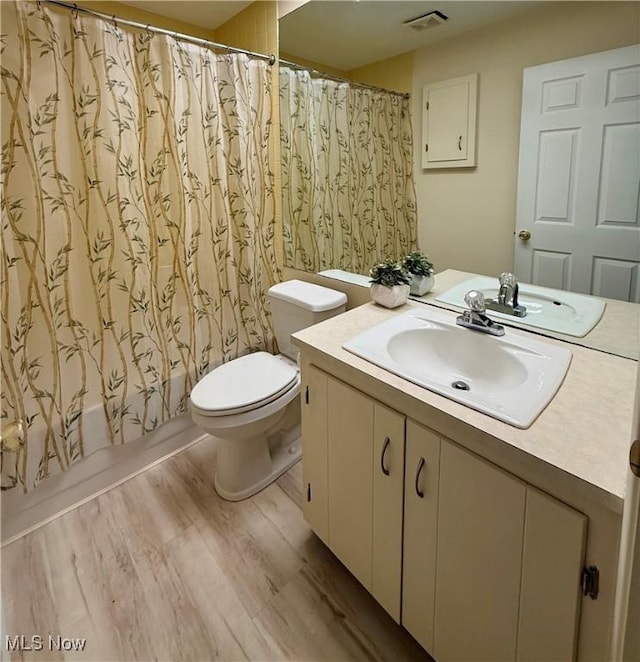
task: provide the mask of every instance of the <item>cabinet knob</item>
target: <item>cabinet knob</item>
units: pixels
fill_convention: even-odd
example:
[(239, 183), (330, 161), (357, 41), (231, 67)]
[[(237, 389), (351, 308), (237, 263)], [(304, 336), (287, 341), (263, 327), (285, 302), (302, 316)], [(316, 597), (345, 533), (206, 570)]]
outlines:
[(529, 241), (531, 238), (531, 232), (528, 230), (521, 230), (518, 235), (519, 239), (525, 242)]
[(415, 489), (416, 493), (419, 498), (424, 498), (424, 491), (420, 489), (420, 480), (422, 472), (426, 464), (425, 458), (421, 457), (419, 461), (416, 473), (415, 482)]

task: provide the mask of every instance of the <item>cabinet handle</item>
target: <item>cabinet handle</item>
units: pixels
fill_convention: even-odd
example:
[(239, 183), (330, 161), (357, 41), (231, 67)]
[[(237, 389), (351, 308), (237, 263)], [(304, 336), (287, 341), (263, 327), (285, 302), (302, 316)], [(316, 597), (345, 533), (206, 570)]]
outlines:
[(385, 461), (386, 453), (390, 445), (391, 441), (388, 435), (385, 439), (381, 456), (380, 462), (382, 471), (385, 476), (390, 476), (390, 471), (385, 465)]
[(459, 151), (462, 151), (462, 135), (460, 135), (458, 139), (458, 147)]
[(424, 498), (424, 492), (419, 488), (420, 478), (423, 470), (426, 464), (425, 458), (421, 457), (419, 461), (415, 479), (415, 489), (416, 493), (419, 498)]

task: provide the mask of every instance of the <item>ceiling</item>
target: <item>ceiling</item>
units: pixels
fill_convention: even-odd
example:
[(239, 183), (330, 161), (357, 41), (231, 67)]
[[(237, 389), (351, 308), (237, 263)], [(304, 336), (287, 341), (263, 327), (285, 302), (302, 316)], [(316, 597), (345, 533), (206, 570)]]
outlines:
[[(509, 0), (356, 0), (311, 0), (280, 18), (279, 25), (280, 52), (327, 65), (340, 70), (347, 71), (437, 42), (476, 28), (528, 11), (542, 3), (538, 1)], [(124, 4), (207, 29), (214, 30), (252, 3), (252, 0), (122, 0)], [(436, 9), (449, 17), (442, 25), (420, 32), (415, 32), (403, 23), (423, 15)], [(288, 3), (294, 6), (302, 0)]]
[[(541, 4), (540, 2), (514, 1), (406, 0), (365, 0), (359, 1), (313, 0), (280, 19), (280, 52), (290, 54), (347, 71), (437, 42), (476, 28), (528, 11)], [(436, 9), (449, 17), (443, 24), (418, 33), (402, 23), (423, 15)]]
[(207, 0), (203, 1), (193, 0), (122, 0), (123, 4), (204, 28), (212, 30), (218, 27), (251, 4), (253, 0)]

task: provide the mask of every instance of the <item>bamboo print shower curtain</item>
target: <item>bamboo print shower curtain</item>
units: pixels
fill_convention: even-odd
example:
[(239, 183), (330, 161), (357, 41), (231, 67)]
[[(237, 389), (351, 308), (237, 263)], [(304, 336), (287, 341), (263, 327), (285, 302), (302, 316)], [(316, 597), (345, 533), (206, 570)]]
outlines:
[(310, 271), (339, 268), (366, 275), (373, 264), (387, 257), (398, 258), (416, 248), (417, 236), (416, 206), (412, 164), (412, 138), (408, 99), (401, 95), (310, 76), (309, 72), (280, 67), (281, 148), (283, 203), (283, 229), (285, 237), (285, 259), (287, 266)]
[(222, 55), (157, 34), (125, 30), (111, 22), (29, 3), (3, 3), (2, 132), (2, 425), (21, 419), (27, 427), (26, 443), (20, 451), (2, 453), (2, 486), (26, 490), (98, 448), (135, 439), (183, 411), (193, 382), (215, 365), (252, 350), (272, 349), (273, 337), (264, 305), (267, 288), (277, 280), (274, 240), (274, 192), (269, 147), (271, 81), (267, 63), (239, 55)]

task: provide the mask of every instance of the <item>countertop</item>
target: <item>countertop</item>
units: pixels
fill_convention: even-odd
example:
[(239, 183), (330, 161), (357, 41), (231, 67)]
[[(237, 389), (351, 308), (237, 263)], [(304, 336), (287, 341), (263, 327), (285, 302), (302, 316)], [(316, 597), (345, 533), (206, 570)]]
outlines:
[[(424, 304), (411, 302), (391, 311), (371, 302), (294, 334), (293, 340), (303, 353), (303, 359), (361, 390), (519, 476), (526, 481), (552, 493), (561, 494), (570, 491), (597, 502), (609, 510), (621, 513), (625, 489), (637, 366), (636, 361), (533, 334), (538, 340), (570, 348), (573, 356), (569, 370), (556, 396), (528, 429), (518, 429), (409, 382), (342, 349), (342, 344), (359, 333), (413, 307), (424, 310)], [(507, 334), (532, 336), (528, 332), (509, 328)], [(451, 286), (440, 279), (441, 287)], [(457, 313), (448, 311), (453, 320)]]

